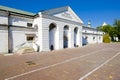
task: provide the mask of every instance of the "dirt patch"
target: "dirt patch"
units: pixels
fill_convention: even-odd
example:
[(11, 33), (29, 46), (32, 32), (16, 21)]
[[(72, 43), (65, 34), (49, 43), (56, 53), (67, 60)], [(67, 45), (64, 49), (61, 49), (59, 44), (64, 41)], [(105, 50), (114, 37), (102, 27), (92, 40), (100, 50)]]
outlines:
[(25, 63), (30, 66), (33, 66), (37, 64), (33, 61), (26, 61)]

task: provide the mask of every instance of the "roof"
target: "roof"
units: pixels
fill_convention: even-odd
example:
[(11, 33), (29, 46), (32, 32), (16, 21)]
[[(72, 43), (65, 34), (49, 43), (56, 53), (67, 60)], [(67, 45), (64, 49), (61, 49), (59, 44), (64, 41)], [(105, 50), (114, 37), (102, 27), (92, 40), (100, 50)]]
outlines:
[(96, 29), (91, 27), (83, 26), (81, 27), (84, 28), (91, 29), (94, 30), (98, 30)]
[(22, 14), (33, 16), (36, 14), (29, 12), (25, 11), (12, 8), (4, 6), (1, 6), (0, 4), (0, 10), (3, 10), (12, 12)]
[[(79, 18), (81, 17), (78, 17), (76, 13), (69, 7), (71, 6), (65, 6), (61, 7), (52, 9), (46, 10), (41, 11), (42, 14), (45, 14), (50, 16), (54, 16), (61, 18), (60, 16), (56, 16), (58, 14), (60, 14), (67, 11), (70, 13), (67, 13), (73, 16), (71, 17), (75, 19), (72, 20), (78, 20), (76, 21), (82, 23), (84, 22)], [(73, 19), (69, 19), (71, 20)], [(67, 19), (68, 19), (68, 18), (67, 17)]]
[(56, 8), (45, 10), (41, 11), (42, 13), (50, 15), (56, 14), (62, 12), (67, 11), (69, 6), (64, 6), (62, 7)]
[(97, 28), (88, 27), (84, 25), (84, 26), (81, 27), (83, 28), (87, 28), (88, 29), (95, 30), (103, 32), (103, 31), (96, 29)]

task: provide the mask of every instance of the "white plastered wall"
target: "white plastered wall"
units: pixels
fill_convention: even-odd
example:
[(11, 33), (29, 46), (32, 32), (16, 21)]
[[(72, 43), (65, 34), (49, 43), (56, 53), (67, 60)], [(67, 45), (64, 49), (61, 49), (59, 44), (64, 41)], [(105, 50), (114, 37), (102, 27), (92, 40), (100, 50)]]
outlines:
[(15, 25), (27, 27), (27, 23), (33, 23), (33, 19), (29, 19), (27, 18), (15, 16), (11, 16), (10, 20), (10, 24), (13, 25)]
[(0, 30), (0, 53), (4, 53), (8, 52), (8, 31), (6, 30)]
[[(33, 28), (36, 24), (38, 26), (38, 30), (36, 32), (35, 44), (37, 44), (39, 47), (39, 51), (42, 51), (43, 49), (43, 45), (42, 47), (43, 43), (43, 39), (42, 41), (43, 34), (42, 36), (43, 32), (42, 34), (42, 21), (41, 14), (38, 15), (41, 17), (38, 17), (34, 18), (33, 24)], [(37, 49), (36, 45), (34, 45), (34, 49), (37, 50), (36, 47)]]
[(8, 24), (8, 19), (7, 15), (1, 14), (0, 15), (0, 24)]

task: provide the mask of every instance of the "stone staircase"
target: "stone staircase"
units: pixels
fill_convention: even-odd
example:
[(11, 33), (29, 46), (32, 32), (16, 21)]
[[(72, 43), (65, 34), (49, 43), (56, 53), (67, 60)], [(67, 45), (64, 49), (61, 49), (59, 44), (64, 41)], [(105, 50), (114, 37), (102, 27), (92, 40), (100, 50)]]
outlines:
[(18, 49), (16, 53), (19, 54), (24, 54), (31, 53), (35, 52), (33, 48), (27, 47), (23, 47), (19, 49), (19, 51)]
[(15, 53), (20, 54), (24, 54), (36, 52), (35, 51), (33, 47), (33, 43), (31, 42), (26, 42), (22, 44), (23, 45), (18, 46), (17, 51), (16, 49)]

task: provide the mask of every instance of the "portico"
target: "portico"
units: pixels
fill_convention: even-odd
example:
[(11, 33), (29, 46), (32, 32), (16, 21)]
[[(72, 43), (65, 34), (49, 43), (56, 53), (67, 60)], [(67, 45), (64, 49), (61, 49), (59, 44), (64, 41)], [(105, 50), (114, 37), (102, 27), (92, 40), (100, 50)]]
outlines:
[[(56, 50), (66, 48), (73, 48), (77, 46), (78, 48), (78, 46), (82, 46), (82, 42), (81, 38), (82, 32), (82, 27), (83, 23), (81, 19), (77, 16), (69, 6), (64, 6), (66, 7), (57, 8), (49, 10), (46, 10), (39, 13), (37, 18), (34, 19), (34, 23), (37, 25), (41, 25), (39, 26), (38, 27), (38, 33), (42, 33), (40, 34), (39, 34), (37, 43), (40, 42), (38, 45), (42, 48), (39, 50), (43, 51)], [(37, 23), (40, 22), (37, 20), (41, 20), (41, 23)]]

